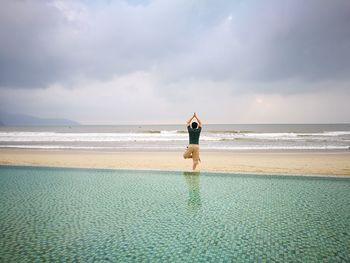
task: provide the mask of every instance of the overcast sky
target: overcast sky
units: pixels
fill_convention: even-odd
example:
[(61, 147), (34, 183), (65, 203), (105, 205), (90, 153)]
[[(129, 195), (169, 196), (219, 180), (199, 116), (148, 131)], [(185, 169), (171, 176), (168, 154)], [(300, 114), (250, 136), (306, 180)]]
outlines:
[(71, 1), (39, 1), (1, 0), (0, 16), (0, 111), (11, 113), (23, 113), (46, 118), (67, 118), (86, 124), (136, 124), (183, 123), (195, 110), (205, 123), (317, 123), (350, 122), (350, 0), (241, 0), (189, 0)]

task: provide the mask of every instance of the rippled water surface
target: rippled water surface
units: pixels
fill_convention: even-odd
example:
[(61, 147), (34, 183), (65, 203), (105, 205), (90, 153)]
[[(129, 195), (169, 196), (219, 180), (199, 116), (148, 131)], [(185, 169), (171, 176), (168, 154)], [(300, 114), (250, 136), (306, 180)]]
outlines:
[(47, 262), (51, 261), (72, 262), (201, 262), (205, 261), (216, 262), (350, 262), (350, 180), (339, 178), (292, 177), (218, 174), (140, 171), (75, 169), (0, 166), (0, 262)]

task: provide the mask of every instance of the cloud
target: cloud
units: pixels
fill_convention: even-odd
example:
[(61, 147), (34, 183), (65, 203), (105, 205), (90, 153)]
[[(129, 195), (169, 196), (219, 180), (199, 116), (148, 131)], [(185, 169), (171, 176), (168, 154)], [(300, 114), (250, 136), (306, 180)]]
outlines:
[(262, 81), (266, 82), (294, 78), (303, 81), (316, 81), (334, 79), (348, 79), (350, 75), (350, 33), (348, 29), (350, 22), (350, 3), (344, 0), (326, 1), (281, 1), (271, 0), (263, 3), (256, 1), (221, 1), (215, 5), (209, 1), (173, 1), (127, 2), (123, 1), (103, 2), (99, 4), (88, 2), (66, 1), (6, 1), (2, 2), (0, 30), (2, 37), (0, 49), (0, 87), (43, 87), (55, 83), (67, 83), (78, 78), (105, 79), (135, 71), (145, 71), (156, 70), (167, 81), (178, 81), (192, 77), (219, 80)]
[[(0, 86), (7, 87), (44, 87), (53, 83), (68, 83), (81, 77), (95, 79), (107, 79), (117, 74), (124, 74), (150, 68), (161, 59), (165, 59), (169, 54), (180, 52), (181, 48), (191, 39), (191, 34), (186, 32), (185, 21), (178, 20), (183, 9), (187, 9), (182, 1), (172, 4), (164, 4), (162, 0), (145, 5), (129, 5), (124, 2), (107, 2), (103, 5), (94, 5), (67, 1), (35, 2), (7, 1), (2, 6), (0, 32), (3, 38), (0, 48)], [(179, 34), (183, 36), (184, 40), (178, 39)]]
[[(312, 83), (327, 80), (335, 80), (348, 81), (350, 74), (350, 32), (347, 26), (350, 22), (350, 3), (346, 1), (265, 1), (263, 5), (258, 3), (243, 5), (230, 13), (229, 19), (225, 18), (202, 34), (193, 49), (179, 56), (175, 54), (173, 60), (167, 60), (164, 67), (173, 78), (193, 76), (203, 78), (236, 80), (250, 82), (270, 82), (293, 79), (300, 82), (307, 82), (312, 90)], [(293, 91), (282, 87), (276, 92)], [(295, 87), (294, 91), (301, 92), (304, 91)]]
[[(4, 0), (0, 12), (0, 110), (17, 113), (28, 113), (42, 117), (58, 117), (74, 119), (83, 123), (119, 123), (138, 122), (138, 118), (150, 122), (182, 121), (179, 116), (186, 115), (188, 111), (200, 111), (212, 122), (283, 122), (281, 116), (289, 111), (289, 116), (286, 121), (313, 121), (322, 112), (321, 120), (347, 120), (343, 105), (349, 98), (350, 50), (350, 2), (345, 0), (288, 0), (284, 1), (272, 0), (265, 1), (249, 0), (190, 1), (186, 0), (172, 1), (153, 0), (107, 1), (20, 1)], [(317, 112), (303, 115), (298, 109), (308, 110), (303, 103), (312, 104)], [(324, 106), (326, 96), (332, 97), (330, 105)]]
[[(165, 87), (157, 76), (144, 72), (136, 72), (120, 76), (115, 76), (107, 81), (101, 81), (81, 80), (70, 89), (58, 84), (52, 85), (45, 89), (0, 89), (0, 110), (16, 113), (24, 113), (44, 118), (64, 118), (76, 120), (83, 124), (122, 124), (183, 123), (189, 114), (195, 111), (199, 113), (205, 123), (316, 123), (345, 122), (349, 121), (348, 113), (350, 109), (348, 101), (350, 97), (350, 91), (344, 92), (335, 92), (331, 89), (319, 88), (320, 91), (300, 94), (274, 94), (263, 92), (257, 92), (243, 93), (225, 82), (220, 83), (207, 80), (196, 80), (172, 83)], [(279, 83), (271, 84), (276, 86), (272, 89), (278, 89)], [(160, 95), (159, 91), (166, 92)]]

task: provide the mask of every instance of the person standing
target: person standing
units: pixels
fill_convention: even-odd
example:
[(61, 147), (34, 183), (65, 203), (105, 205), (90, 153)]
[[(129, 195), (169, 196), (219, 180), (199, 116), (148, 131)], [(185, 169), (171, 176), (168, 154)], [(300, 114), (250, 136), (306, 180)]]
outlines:
[[(199, 153), (199, 139), (202, 128), (202, 123), (198, 117), (196, 113), (194, 113), (192, 117), (187, 121), (187, 128), (189, 135), (189, 144), (186, 150), (182, 156), (186, 159), (192, 158), (193, 162), (193, 166), (192, 169), (195, 170), (200, 160)], [(197, 121), (193, 121), (194, 118)]]

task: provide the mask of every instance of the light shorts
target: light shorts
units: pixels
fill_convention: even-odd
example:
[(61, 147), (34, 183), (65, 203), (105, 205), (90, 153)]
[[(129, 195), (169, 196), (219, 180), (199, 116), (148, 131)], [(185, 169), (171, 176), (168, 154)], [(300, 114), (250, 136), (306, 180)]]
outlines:
[(189, 144), (186, 150), (183, 155), (183, 157), (187, 159), (187, 158), (191, 158), (194, 160), (192, 161), (198, 162), (199, 160), (199, 145), (197, 144)]

